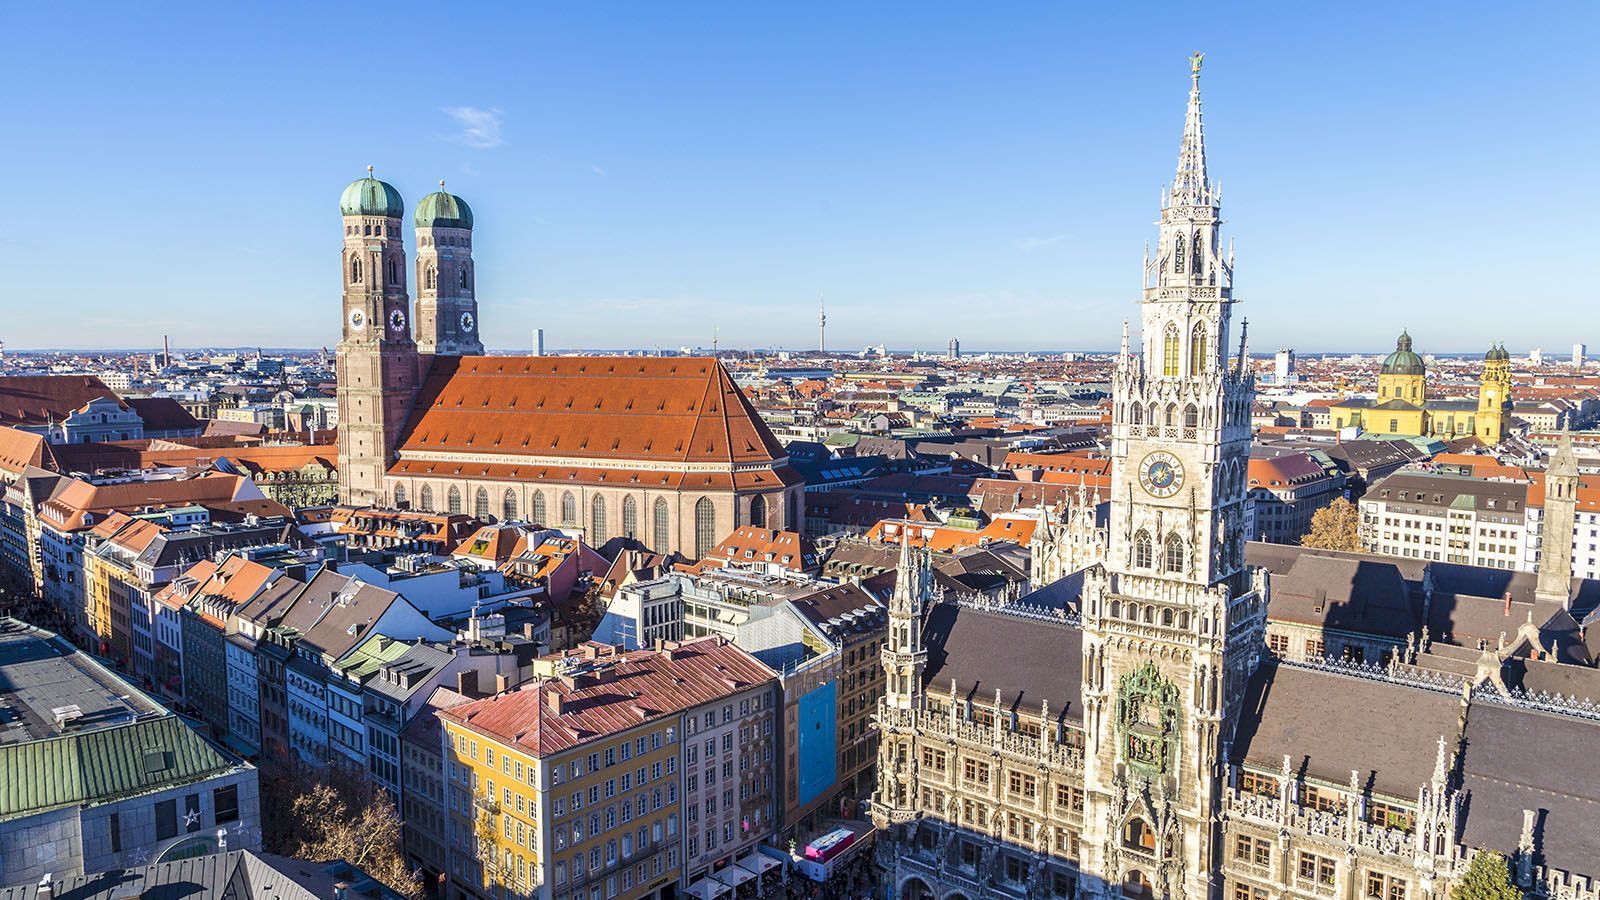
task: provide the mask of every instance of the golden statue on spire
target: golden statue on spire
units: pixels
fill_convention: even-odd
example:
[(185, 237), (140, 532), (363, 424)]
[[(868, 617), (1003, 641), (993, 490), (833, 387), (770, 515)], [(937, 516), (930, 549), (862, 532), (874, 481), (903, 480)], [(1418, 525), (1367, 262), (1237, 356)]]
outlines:
[(1204, 59), (1204, 54), (1198, 51), (1196, 51), (1191, 54), (1190, 58), (1192, 75), (1197, 76), (1200, 74)]

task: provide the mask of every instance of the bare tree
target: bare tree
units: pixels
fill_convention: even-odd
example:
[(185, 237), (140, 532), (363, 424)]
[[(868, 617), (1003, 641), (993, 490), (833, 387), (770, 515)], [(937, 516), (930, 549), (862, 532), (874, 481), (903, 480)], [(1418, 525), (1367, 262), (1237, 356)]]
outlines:
[(340, 858), (367, 873), (393, 891), (410, 898), (421, 897), (421, 888), (406, 861), (403, 849), (403, 823), (392, 797), (364, 775), (335, 770), (318, 771), (291, 765), (263, 773), (263, 812), (268, 850), (316, 863)]

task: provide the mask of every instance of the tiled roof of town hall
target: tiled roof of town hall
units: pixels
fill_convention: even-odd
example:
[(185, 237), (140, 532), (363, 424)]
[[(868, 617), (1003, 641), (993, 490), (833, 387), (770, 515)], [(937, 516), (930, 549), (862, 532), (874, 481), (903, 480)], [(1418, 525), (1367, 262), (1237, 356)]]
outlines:
[[(708, 703), (775, 679), (774, 672), (742, 649), (718, 636), (689, 641), (667, 651), (641, 650), (595, 661), (600, 677), (591, 674), (534, 681), (517, 690), (438, 712), (439, 716), (535, 755), (546, 756)], [(558, 714), (550, 701), (551, 691), (560, 698), (561, 710)]]
[(762, 463), (785, 458), (785, 451), (717, 360), (702, 358), (562, 357), (436, 357), (406, 433), (401, 452), (421, 451), (657, 461), (665, 463)]

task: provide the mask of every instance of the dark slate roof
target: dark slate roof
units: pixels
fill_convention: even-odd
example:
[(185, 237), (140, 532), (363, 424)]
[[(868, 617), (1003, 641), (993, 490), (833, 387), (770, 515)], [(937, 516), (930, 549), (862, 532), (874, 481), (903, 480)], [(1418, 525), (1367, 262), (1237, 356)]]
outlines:
[[(139, 897), (145, 900), (323, 900), (315, 894), (279, 872), (255, 854), (243, 850), (153, 864), (147, 867), (78, 875), (52, 882), (53, 897), (57, 900), (113, 900), (119, 898)], [(36, 883), (0, 888), (0, 900), (38, 900), (39, 895)]]
[(1272, 583), (1269, 618), (1345, 631), (1399, 638), (1417, 630), (1419, 615), (1412, 602), (1410, 586), (1398, 567), (1387, 559), (1308, 552), (1300, 555), (1284, 573), (1271, 575)]
[(1247, 689), (1233, 743), (1231, 761), (1275, 772), (1281, 770), (1286, 754), (1294, 771), (1334, 785), (1347, 785), (1354, 769), (1365, 787), (1396, 798), (1412, 798), (1433, 773), (1438, 737), (1454, 742), (1459, 732), (1460, 697), (1397, 683), (1282, 663), (1266, 662), (1257, 670)]
[(1510, 853), (1518, 848), (1525, 808), (1536, 811), (1535, 843), (1550, 867), (1591, 877), (1600, 876), (1600, 829), (1594, 828), (1600, 801), (1600, 722), (1475, 701), (1469, 711), (1462, 775), (1464, 788), (1468, 793), (1463, 840), (1468, 846)]
[(923, 631), (929, 657), (924, 673), (924, 683), (929, 695), (946, 696), (954, 678), (958, 695), (986, 705), (993, 702), (996, 689), (1000, 690), (1002, 704), (1036, 716), (1043, 701), (1048, 700), (1053, 717), (1081, 723), (1082, 631), (1074, 626), (1042, 619), (977, 609), (940, 602), (929, 609)]

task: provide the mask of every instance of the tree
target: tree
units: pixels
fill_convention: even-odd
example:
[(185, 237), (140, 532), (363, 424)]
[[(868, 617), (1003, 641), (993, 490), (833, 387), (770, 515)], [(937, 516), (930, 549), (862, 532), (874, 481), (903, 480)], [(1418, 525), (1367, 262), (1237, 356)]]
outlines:
[(403, 824), (393, 799), (364, 776), (331, 771), (319, 772), (295, 766), (263, 775), (263, 815), (268, 850), (315, 863), (341, 859), (362, 870), (402, 896), (421, 897), (421, 886), (413, 877), (403, 852)]
[(1355, 505), (1343, 497), (1338, 497), (1330, 504), (1314, 513), (1308, 533), (1300, 540), (1303, 546), (1320, 549), (1359, 552), (1364, 549), (1361, 542), (1360, 514)]
[(1479, 851), (1474, 855), (1466, 873), (1455, 883), (1451, 893), (1453, 900), (1522, 900), (1523, 894), (1512, 882), (1509, 868), (1505, 857), (1498, 853), (1489, 851)]

